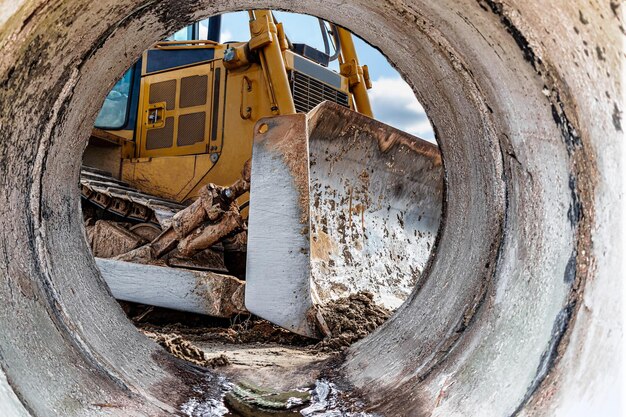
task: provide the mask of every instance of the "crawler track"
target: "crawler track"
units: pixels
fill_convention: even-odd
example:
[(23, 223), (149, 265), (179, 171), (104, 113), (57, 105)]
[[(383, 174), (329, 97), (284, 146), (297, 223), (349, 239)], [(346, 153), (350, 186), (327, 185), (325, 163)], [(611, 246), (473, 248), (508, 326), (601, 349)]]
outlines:
[(156, 197), (142, 192), (129, 186), (129, 184), (115, 178), (109, 173), (95, 168), (83, 166), (81, 170), (80, 184), (81, 190), (81, 197), (98, 207), (125, 219), (142, 222), (149, 222), (162, 225), (178, 211), (182, 210), (185, 206), (172, 201)]

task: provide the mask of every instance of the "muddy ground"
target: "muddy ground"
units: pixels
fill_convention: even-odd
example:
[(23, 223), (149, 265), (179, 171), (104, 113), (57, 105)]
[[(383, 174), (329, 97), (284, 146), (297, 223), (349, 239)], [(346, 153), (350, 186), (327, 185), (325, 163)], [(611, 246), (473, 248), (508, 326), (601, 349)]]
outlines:
[(325, 360), (366, 336), (387, 320), (391, 312), (375, 304), (371, 293), (362, 292), (330, 302), (320, 309), (323, 319), (322, 331), (326, 336), (321, 340), (311, 339), (295, 334), (254, 316), (239, 316), (232, 320), (217, 319), (151, 307), (126, 304), (122, 304), (130, 318), (143, 333), (157, 342), (173, 355), (198, 365), (212, 368), (229, 366), (241, 370), (248, 370), (273, 367), (278, 373), (304, 364)]

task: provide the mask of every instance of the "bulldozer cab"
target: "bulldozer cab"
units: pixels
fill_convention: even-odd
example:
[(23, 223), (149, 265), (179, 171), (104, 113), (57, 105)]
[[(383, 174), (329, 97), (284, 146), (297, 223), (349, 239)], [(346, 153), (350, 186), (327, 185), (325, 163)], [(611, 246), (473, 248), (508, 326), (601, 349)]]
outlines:
[[(112, 132), (127, 139), (134, 139), (134, 132), (136, 128), (137, 116), (140, 103), (141, 81), (144, 59), (143, 55), (139, 61), (129, 68), (111, 90), (106, 98), (94, 124), (95, 128)], [(218, 42), (221, 28), (221, 16), (215, 16), (193, 24), (180, 30), (164, 41), (190, 41), (202, 39), (210, 41)], [(187, 60), (177, 57), (171, 51), (161, 55), (158, 51), (152, 51), (150, 58), (153, 71), (157, 68), (159, 72), (170, 71), (177, 66), (189, 65), (202, 60), (209, 60), (213, 58), (205, 52), (195, 50), (187, 54)]]
[[(370, 106), (356, 106), (357, 90), (368, 83), (366, 67), (359, 66), (348, 32), (322, 22), (325, 43), (335, 45), (336, 52), (330, 57), (331, 50), (321, 51), (303, 43), (292, 43), (286, 36), (283, 28), (270, 11), (250, 11), (250, 39), (246, 42), (219, 43), (221, 16), (216, 16), (181, 30), (166, 40), (145, 51), (141, 58), (120, 80), (109, 93), (97, 119), (91, 145), (99, 146), (97, 153), (88, 148), (86, 164), (110, 172), (117, 178), (145, 192), (180, 203), (196, 198), (202, 187), (208, 183), (227, 185), (236, 181), (244, 163), (250, 158), (254, 126), (261, 117), (308, 112), (323, 101), (329, 101), (372, 115), (361, 109)], [(339, 73), (327, 68), (331, 59), (339, 59), (342, 65)], [(119, 150), (120, 156), (98, 157), (104, 153), (114, 153)], [(340, 45), (343, 50), (353, 55), (339, 55)], [(365, 92), (360, 101), (368, 100)], [(247, 203), (245, 195), (239, 203)], [(120, 148), (103, 149), (110, 145)]]
[[(204, 154), (210, 151), (219, 154), (221, 147), (220, 135), (221, 123), (218, 115), (223, 112), (223, 100), (220, 100), (224, 87), (225, 78), (220, 67), (216, 68), (214, 63), (210, 62), (181, 70), (148, 73), (142, 79), (142, 93), (140, 97), (140, 118), (137, 128), (137, 145), (136, 155), (141, 158), (150, 157)], [(147, 63), (151, 62), (149, 57)]]

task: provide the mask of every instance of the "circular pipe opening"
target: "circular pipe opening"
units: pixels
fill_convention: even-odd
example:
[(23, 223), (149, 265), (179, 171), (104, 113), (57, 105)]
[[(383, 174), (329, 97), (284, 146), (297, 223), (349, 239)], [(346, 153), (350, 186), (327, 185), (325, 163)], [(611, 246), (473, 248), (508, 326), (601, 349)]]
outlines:
[[(263, 114), (263, 106), (254, 101), (247, 118), (230, 120), (225, 128), (216, 166), (203, 166), (202, 151), (191, 152), (183, 132), (198, 131), (198, 124), (170, 112), (161, 118), (178, 121), (178, 130), (170, 130), (171, 139), (158, 137), (158, 155), (151, 159), (153, 132), (167, 132), (167, 124), (144, 125), (141, 120), (159, 109), (147, 111), (144, 104), (169, 97), (164, 109), (190, 114), (204, 113), (212, 98), (223, 89), (226, 102), (209, 124), (202, 120), (202, 133), (208, 146), (212, 127), (221, 112), (240, 107), (240, 86), (262, 85), (255, 67), (246, 68), (228, 75), (221, 87), (219, 50), (207, 47), (215, 60), (183, 69), (175, 67), (154, 73), (154, 66), (176, 58), (186, 50), (164, 51), (155, 46), (127, 71), (108, 94), (83, 155), (81, 174), (81, 203), (88, 240), (100, 270), (111, 291), (133, 323), (171, 353), (197, 364), (229, 364), (248, 375), (269, 365), (287, 368), (320, 361), (369, 334), (405, 301), (413, 288), (423, 283), (421, 276), (435, 239), (441, 212), (442, 177), (441, 160), (437, 147), (394, 128), (391, 124), (434, 140), (434, 133), (411, 89), (378, 51), (359, 39), (354, 39), (361, 64), (368, 64), (372, 85), (369, 95), (374, 114), (381, 123), (342, 109), (316, 109), (316, 84), (307, 89), (307, 78), (339, 73), (339, 60), (327, 62), (307, 48), (321, 47), (312, 39), (304, 39), (294, 26), (319, 26), (316, 17), (276, 12), (276, 18), (282, 24), (295, 53), (328, 67), (327, 73), (288, 70), (298, 113), (308, 112), (311, 188), (311, 236), (312, 290), (323, 318), (324, 341), (293, 336), (243, 310), (243, 291), (235, 289), (244, 283), (246, 230), (236, 230), (215, 245), (187, 255), (176, 249), (155, 253), (170, 236), (171, 215), (184, 208), (184, 203), (203, 195), (199, 187), (218, 180), (218, 186), (229, 186), (244, 169), (239, 150), (253, 140), (245, 132), (266, 135), (271, 126), (264, 122), (255, 123)], [(214, 23), (228, 36), (233, 30), (243, 42), (249, 21), (247, 12), (221, 15), (222, 25), (209, 18), (174, 32), (178, 47), (197, 32), (213, 33)], [(204, 77), (205, 105), (191, 109), (181, 103), (196, 94), (198, 84), (185, 84), (194, 77)], [(248, 209), (256, 204), (245, 196), (233, 213), (247, 223)], [(133, 156), (120, 144), (133, 134)], [(279, 195), (275, 177), (266, 193)], [(161, 88), (169, 83), (176, 83), (169, 96)], [(223, 216), (205, 223), (223, 225)], [(166, 169), (177, 173), (176, 178), (166, 177)], [(290, 301), (274, 295), (287, 306)], [(199, 311), (215, 318), (198, 316)], [(257, 175), (253, 167), (252, 186)], [(275, 228), (269, 241), (275, 241)], [(302, 42), (309, 42), (301, 53)], [(196, 162), (186, 170), (189, 160)], [(425, 120), (426, 127), (415, 124)]]
[[(540, 59), (530, 41), (551, 24), (577, 19), (568, 15), (537, 17), (538, 3), (516, 3), (519, 14), (495, 2), (385, 3), (350, 2), (345, 4), (273, 1), (270, 7), (317, 15), (343, 25), (384, 51), (410, 83), (432, 119), (444, 158), (446, 186), (443, 223), (425, 282), (391, 320), (370, 337), (350, 349), (345, 361), (324, 376), (364, 398), (365, 407), (387, 415), (478, 414), (488, 404), (491, 415), (514, 414), (542, 403), (545, 385), (573, 367), (571, 357), (562, 359), (574, 325), (592, 251), (595, 160), (590, 144), (596, 134), (572, 103), (588, 106), (583, 93), (589, 84), (555, 64), (569, 52), (546, 46)], [(0, 190), (6, 205), (2, 218), (3, 275), (8, 277), (0, 289), (4, 308), (0, 316), (2, 369), (12, 390), (31, 415), (86, 415), (82, 412), (157, 415), (177, 412), (191, 400), (209, 402), (222, 394), (219, 376), (170, 359), (131, 328), (99, 279), (81, 233), (76, 181), (87, 133), (99, 107), (93, 97), (103, 97), (115, 79), (144, 48), (173, 30), (205, 15), (263, 5), (249, 2), (161, 2), (158, 8), (128, 0), (111, 7), (101, 3), (34, 6), (30, 1), (3, 25), (13, 38), (2, 37), (8, 56), (0, 69), (6, 80), (0, 99), (6, 140), (2, 144), (4, 182)], [(577, 35), (558, 31), (567, 46), (578, 43)], [(571, 92), (561, 87), (567, 79), (577, 80)], [(581, 16), (597, 14), (581, 5)]]

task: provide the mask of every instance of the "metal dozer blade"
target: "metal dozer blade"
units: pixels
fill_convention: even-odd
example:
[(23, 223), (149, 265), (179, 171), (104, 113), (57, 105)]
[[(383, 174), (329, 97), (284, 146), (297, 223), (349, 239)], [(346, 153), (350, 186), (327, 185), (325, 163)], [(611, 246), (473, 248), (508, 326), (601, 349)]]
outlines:
[(256, 125), (252, 157), (245, 304), (248, 311), (296, 333), (313, 338), (323, 337), (324, 331), (319, 306), (337, 298), (361, 291), (375, 293), (374, 301), (392, 309), (397, 308), (415, 287), (428, 260), (439, 225), (442, 204), (443, 172), (439, 150), (437, 146), (331, 102), (324, 102), (308, 113), (273, 117), (260, 120)]

